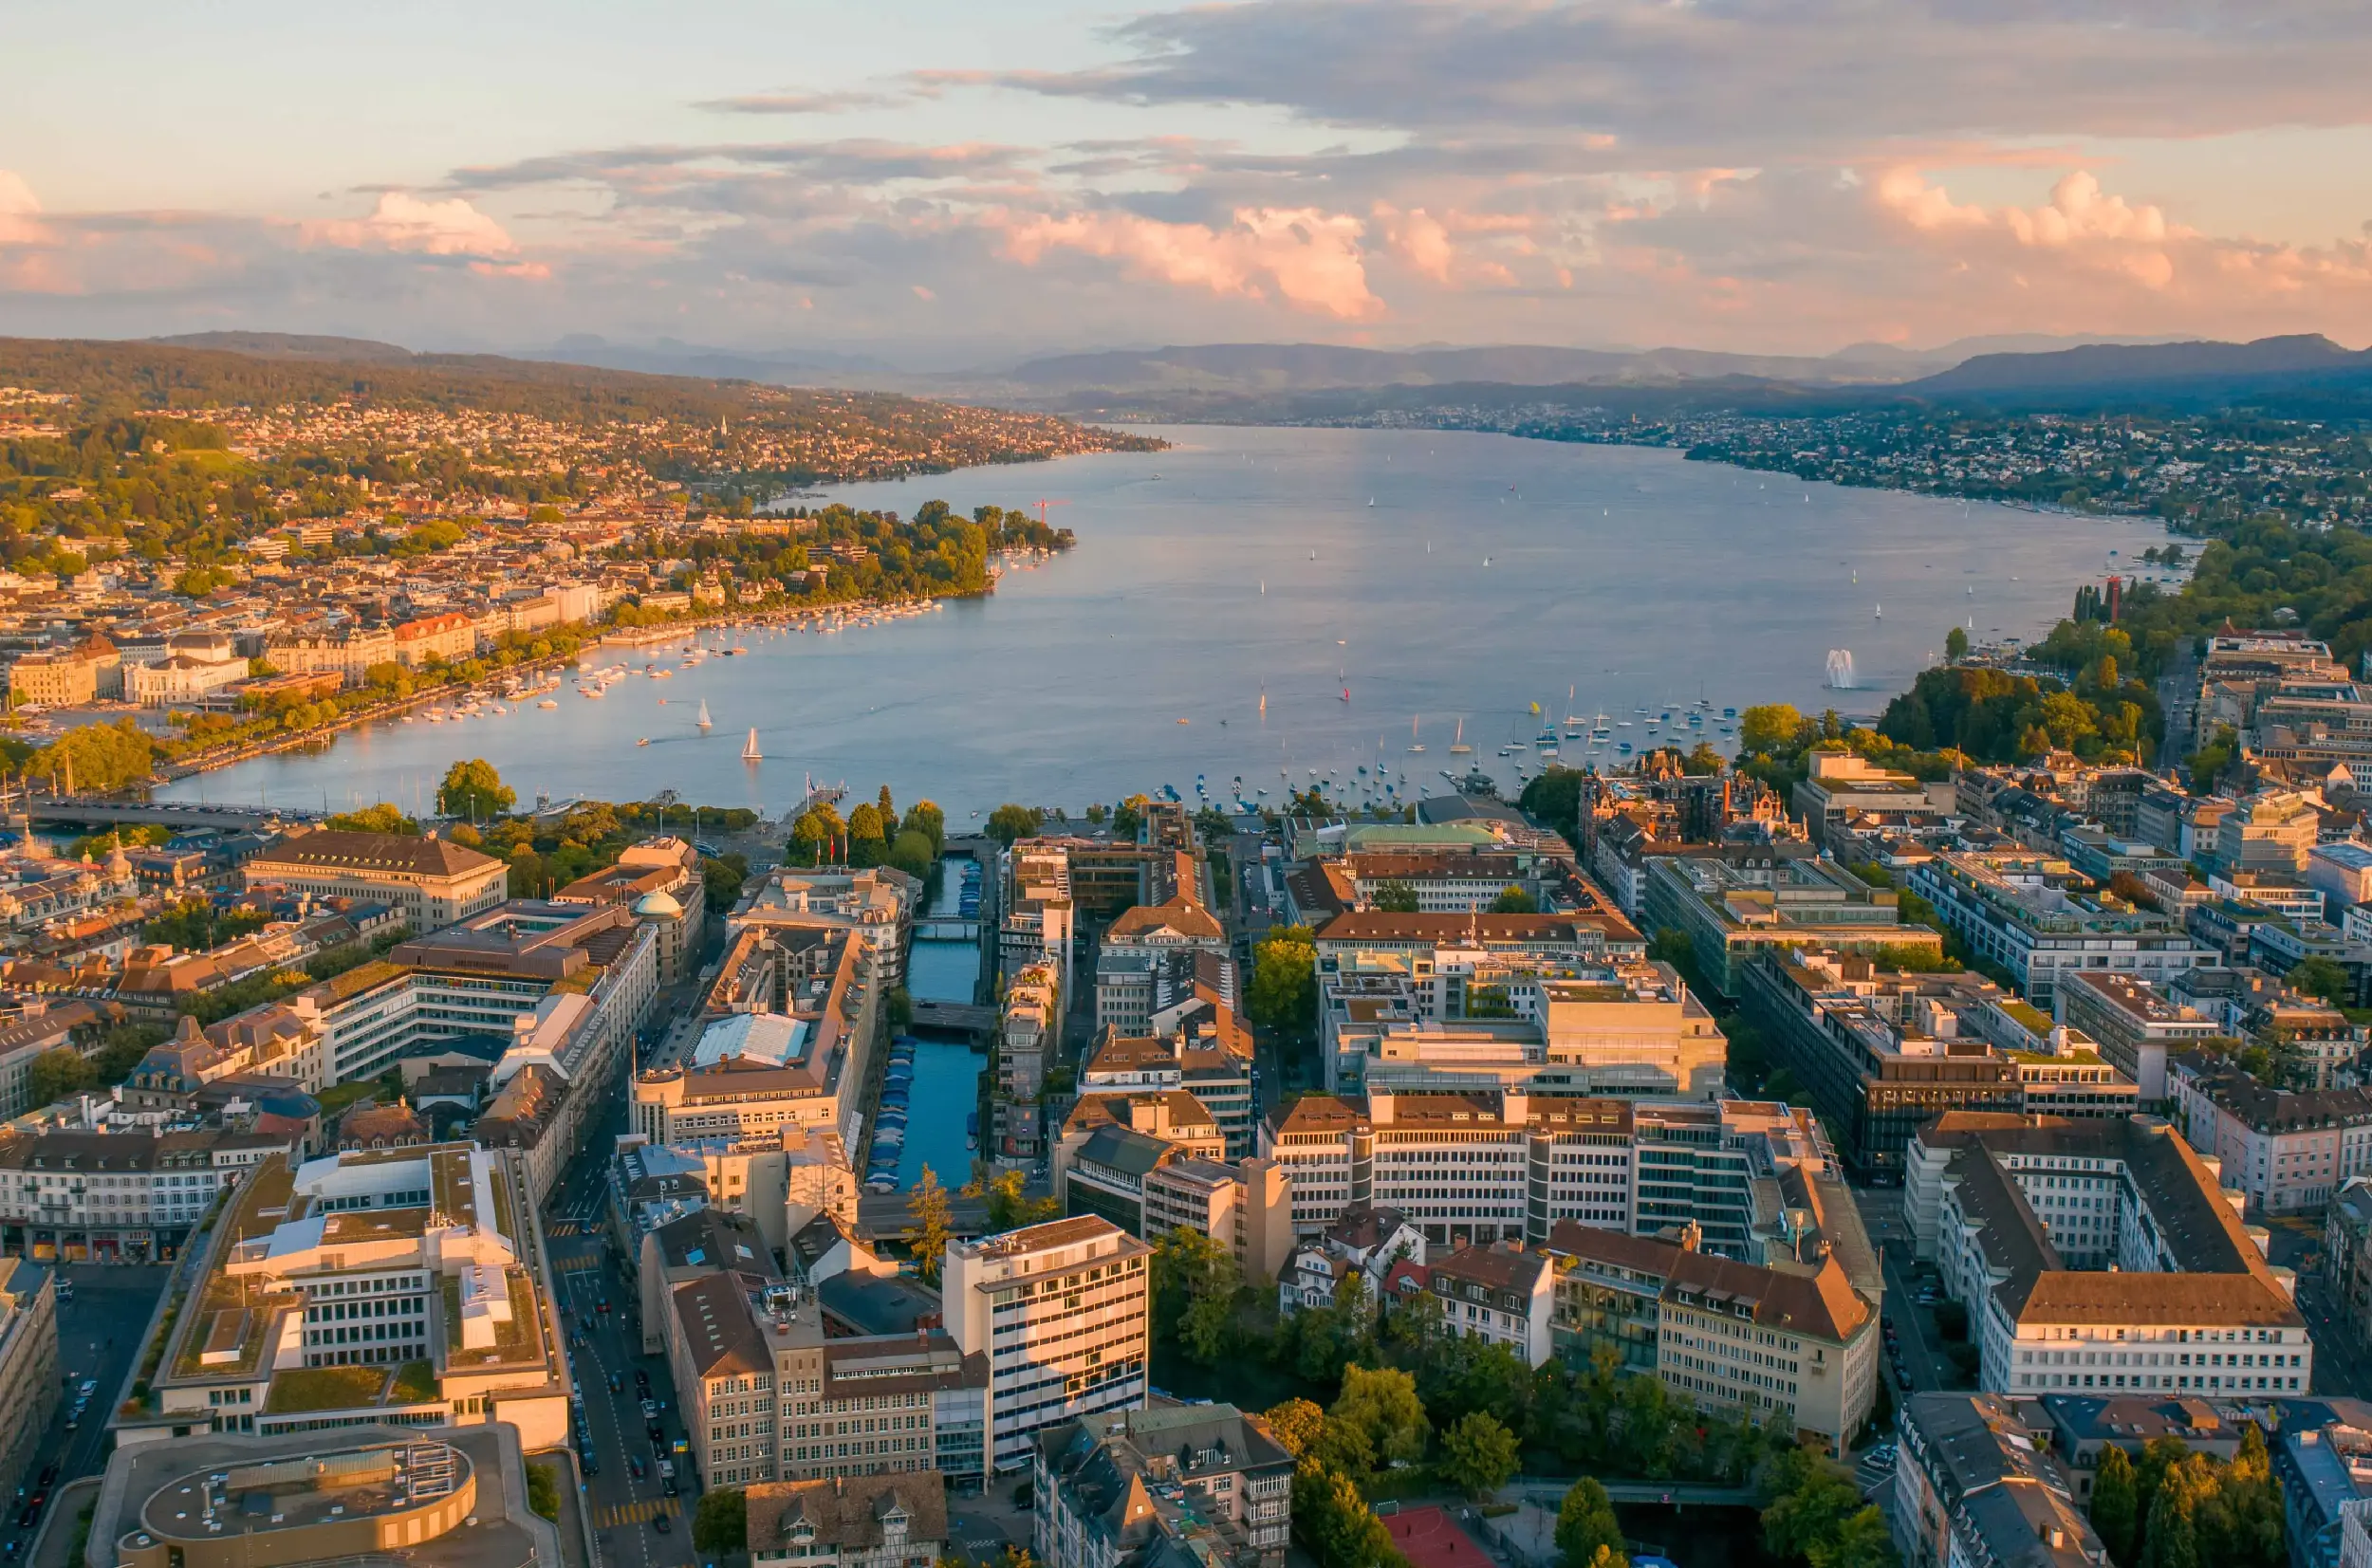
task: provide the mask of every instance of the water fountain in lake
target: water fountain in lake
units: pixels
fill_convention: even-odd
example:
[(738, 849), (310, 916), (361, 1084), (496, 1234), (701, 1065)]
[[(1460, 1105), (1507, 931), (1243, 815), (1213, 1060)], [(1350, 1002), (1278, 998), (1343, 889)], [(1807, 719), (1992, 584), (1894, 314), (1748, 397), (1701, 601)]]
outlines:
[(1832, 649), (1826, 655), (1824, 686), (1835, 690), (1853, 690), (1856, 686), (1854, 660), (1849, 649)]

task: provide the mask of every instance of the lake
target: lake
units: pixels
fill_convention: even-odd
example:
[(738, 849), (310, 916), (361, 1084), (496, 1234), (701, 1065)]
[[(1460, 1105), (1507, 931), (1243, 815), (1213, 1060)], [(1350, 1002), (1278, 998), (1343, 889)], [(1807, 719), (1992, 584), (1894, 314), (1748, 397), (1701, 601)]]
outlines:
[[(337, 807), (384, 799), (422, 805), (454, 758), (484, 756), (521, 795), (636, 800), (671, 788), (686, 801), (784, 811), (812, 781), (938, 800), (957, 831), (1005, 800), (1076, 808), (1170, 784), (1191, 801), (1200, 774), (1215, 798), (1241, 773), (1246, 793), (1385, 768), (1403, 797), (1477, 762), (1512, 789), (1535, 755), (1497, 755), (1566, 713), (1625, 719), (1706, 698), (1717, 709), (1774, 701), (1871, 715), (1937, 655), (1949, 626), (1974, 621), (1976, 637), (2037, 635), (2066, 613), (2075, 586), (2124, 566), (2162, 527), (1825, 485), (1688, 461), (1668, 450), (1570, 445), (1480, 434), (1186, 427), (1159, 430), (1177, 448), (831, 489), (827, 499), (910, 513), (932, 497), (958, 506), (1049, 501), (1047, 520), (1077, 531), (1077, 550), (933, 614), (830, 635), (751, 630), (748, 655), (621, 682), (599, 701), (561, 689), (558, 707), (433, 726), (421, 718), (346, 733), (321, 754), (267, 757), (171, 787), (169, 796)], [(1858, 691), (1824, 687), (1830, 650), (1849, 652)], [(765, 760), (738, 760), (752, 727)], [(704, 699), (716, 722), (705, 734), (694, 722)]]

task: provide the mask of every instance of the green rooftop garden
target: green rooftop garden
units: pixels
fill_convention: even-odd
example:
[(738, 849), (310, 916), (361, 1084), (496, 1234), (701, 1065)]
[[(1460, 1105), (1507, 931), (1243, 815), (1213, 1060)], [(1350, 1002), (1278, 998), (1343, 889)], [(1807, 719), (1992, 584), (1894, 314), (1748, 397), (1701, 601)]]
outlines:
[(367, 1366), (293, 1368), (279, 1373), (272, 1378), (265, 1413), (287, 1413), (376, 1406), (388, 1377), (385, 1368)]
[(431, 1360), (422, 1358), (405, 1362), (396, 1369), (388, 1401), (394, 1404), (415, 1404), (432, 1401), (439, 1397), (439, 1384)]

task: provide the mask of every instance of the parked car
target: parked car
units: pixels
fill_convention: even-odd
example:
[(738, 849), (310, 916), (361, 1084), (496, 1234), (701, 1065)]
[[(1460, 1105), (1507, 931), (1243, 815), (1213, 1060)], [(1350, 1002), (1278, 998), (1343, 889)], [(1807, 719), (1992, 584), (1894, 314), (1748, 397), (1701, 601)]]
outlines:
[(78, 1391), (81, 1397), (86, 1401), (95, 1393), (99, 1386), (96, 1380), (86, 1378), (80, 1383)]
[(670, 1498), (674, 1498), (679, 1496), (679, 1488), (678, 1484), (674, 1478), (670, 1477), (663, 1481), (662, 1485), (663, 1495)]
[(672, 1527), (670, 1517), (666, 1514), (662, 1513), (655, 1516), (652, 1522), (655, 1532), (663, 1535), (671, 1533)]
[(654, 1400), (646, 1398), (640, 1401), (639, 1410), (646, 1421), (655, 1421), (658, 1413), (658, 1407)]

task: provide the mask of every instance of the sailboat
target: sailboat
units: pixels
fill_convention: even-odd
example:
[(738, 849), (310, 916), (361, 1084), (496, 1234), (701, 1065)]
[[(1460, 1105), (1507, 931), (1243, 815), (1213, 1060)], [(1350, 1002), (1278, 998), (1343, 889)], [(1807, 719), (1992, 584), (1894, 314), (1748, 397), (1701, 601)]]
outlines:
[(759, 743), (756, 729), (752, 727), (748, 732), (748, 736), (740, 755), (745, 762), (755, 762), (763, 760), (763, 755)]
[(1456, 731), (1450, 751), (1453, 755), (1472, 754), (1473, 747), (1462, 741), (1462, 717), (1457, 721)]
[(1265, 717), (1267, 703), (1264, 687), (1260, 694), (1258, 708), (1258, 712)]
[(1407, 749), (1412, 753), (1422, 753), (1425, 749), (1424, 746), (1418, 741), (1419, 716), (1412, 716), (1412, 744)]
[(1874, 606), (1874, 619), (1882, 619), (1882, 604)]
[(700, 704), (696, 722), (699, 729), (705, 730), (713, 729), (713, 721), (704, 698)]

